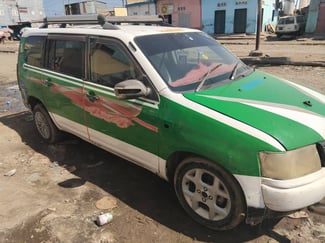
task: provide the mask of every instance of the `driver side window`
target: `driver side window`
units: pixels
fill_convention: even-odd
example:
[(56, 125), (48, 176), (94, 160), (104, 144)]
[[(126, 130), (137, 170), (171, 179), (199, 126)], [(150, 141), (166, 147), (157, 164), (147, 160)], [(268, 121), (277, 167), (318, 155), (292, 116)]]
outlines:
[(150, 80), (141, 68), (137, 65), (135, 60), (124, 46), (116, 41), (112, 39), (96, 38), (91, 38), (90, 41), (90, 81), (110, 88), (114, 88), (117, 83), (127, 80), (134, 79), (138, 80), (151, 90), (150, 94), (144, 98), (155, 100), (159, 100), (158, 95), (155, 90)]
[(91, 48), (90, 64), (91, 70), (91, 80), (96, 83), (104, 85), (112, 88), (118, 83), (125, 80), (130, 79), (136, 79), (135, 69), (131, 59), (125, 52), (122, 47), (113, 42), (113, 43), (96, 41), (97, 42), (92, 43)]

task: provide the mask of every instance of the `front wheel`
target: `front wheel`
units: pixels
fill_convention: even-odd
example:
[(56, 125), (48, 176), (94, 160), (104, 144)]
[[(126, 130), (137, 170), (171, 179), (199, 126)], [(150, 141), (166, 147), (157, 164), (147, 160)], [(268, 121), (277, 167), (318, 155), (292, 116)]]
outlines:
[(50, 117), (48, 113), (45, 109), (41, 104), (37, 104), (34, 108), (33, 110), (34, 118), (35, 125), (39, 133), (43, 139), (47, 142), (51, 144), (57, 142), (60, 138), (61, 137), (61, 133), (55, 125)]
[(238, 183), (230, 174), (217, 164), (205, 159), (198, 157), (191, 157), (182, 161), (177, 168), (174, 179), (174, 187), (178, 198), (185, 211), (197, 222), (209, 228), (216, 230), (227, 230), (237, 227), (245, 217), (246, 205), (242, 191)]

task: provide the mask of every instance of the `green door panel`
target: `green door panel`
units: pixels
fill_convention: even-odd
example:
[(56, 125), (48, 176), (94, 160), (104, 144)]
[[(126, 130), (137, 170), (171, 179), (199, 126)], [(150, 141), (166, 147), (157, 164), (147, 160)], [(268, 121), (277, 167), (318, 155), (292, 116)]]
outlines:
[[(84, 101), (88, 127), (101, 133), (128, 143), (157, 155), (158, 148), (157, 137), (158, 139), (159, 126), (158, 107), (156, 103), (148, 100), (121, 100), (115, 97), (115, 95), (112, 89), (104, 86), (100, 86), (92, 83), (87, 83), (85, 86), (85, 101)], [(92, 138), (91, 133), (90, 136)]]

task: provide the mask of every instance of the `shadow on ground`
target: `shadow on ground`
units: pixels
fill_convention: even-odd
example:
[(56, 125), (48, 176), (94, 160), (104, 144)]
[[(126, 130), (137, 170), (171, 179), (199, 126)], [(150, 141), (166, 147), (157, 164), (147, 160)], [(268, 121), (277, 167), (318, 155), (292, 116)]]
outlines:
[(44, 144), (38, 135), (33, 123), (31, 114), (28, 112), (20, 112), (20, 113), (8, 115), (0, 117), (0, 122), (6, 126), (16, 131), (20, 136), (23, 142), (29, 146), (34, 150), (48, 157), (52, 162), (57, 161), (59, 166), (68, 165), (77, 167), (77, 170), (72, 173), (81, 178), (58, 183), (58, 186), (69, 188), (77, 187), (87, 182), (91, 182), (122, 201), (130, 207), (149, 217), (159, 223), (175, 231), (185, 235), (193, 239), (206, 242), (212, 242), (217, 239), (220, 242), (241, 242), (253, 240), (262, 235), (267, 235), (275, 240), (279, 242), (289, 242), (289, 240), (272, 230), (278, 220), (265, 220), (262, 225), (254, 227), (244, 224), (233, 230), (225, 232), (218, 232), (210, 230), (193, 222), (180, 206), (175, 195), (171, 185), (150, 172), (116, 156), (102, 150), (90, 144), (72, 136), (68, 136), (64, 141), (55, 145)]
[(276, 42), (283, 41), (296, 40), (300, 38), (302, 38), (302, 36), (290, 35), (284, 35), (280, 37), (278, 37), (275, 35), (269, 35), (267, 36), (266, 36), (265, 40), (269, 42)]

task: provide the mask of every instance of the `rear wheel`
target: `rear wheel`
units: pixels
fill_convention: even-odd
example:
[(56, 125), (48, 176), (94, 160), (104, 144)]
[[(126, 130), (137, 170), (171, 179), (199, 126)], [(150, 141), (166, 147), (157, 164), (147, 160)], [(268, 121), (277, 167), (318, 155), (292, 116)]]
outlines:
[(226, 230), (231, 229), (240, 224), (245, 217), (246, 205), (243, 194), (239, 185), (232, 176), (220, 166), (208, 160), (198, 157), (191, 157), (182, 161), (178, 167), (177, 167), (174, 179), (174, 185), (177, 196), (181, 204), (187, 213), (197, 222), (209, 228), (217, 230)]
[(49, 143), (53, 143), (57, 142), (60, 138), (61, 137), (61, 133), (55, 125), (49, 115), (45, 108), (40, 104), (37, 104), (34, 108), (33, 110), (34, 118), (35, 125), (39, 133), (44, 140)]
[(304, 29), (300, 27), (299, 32), (298, 31), (299, 35), (303, 35), (304, 33)]

